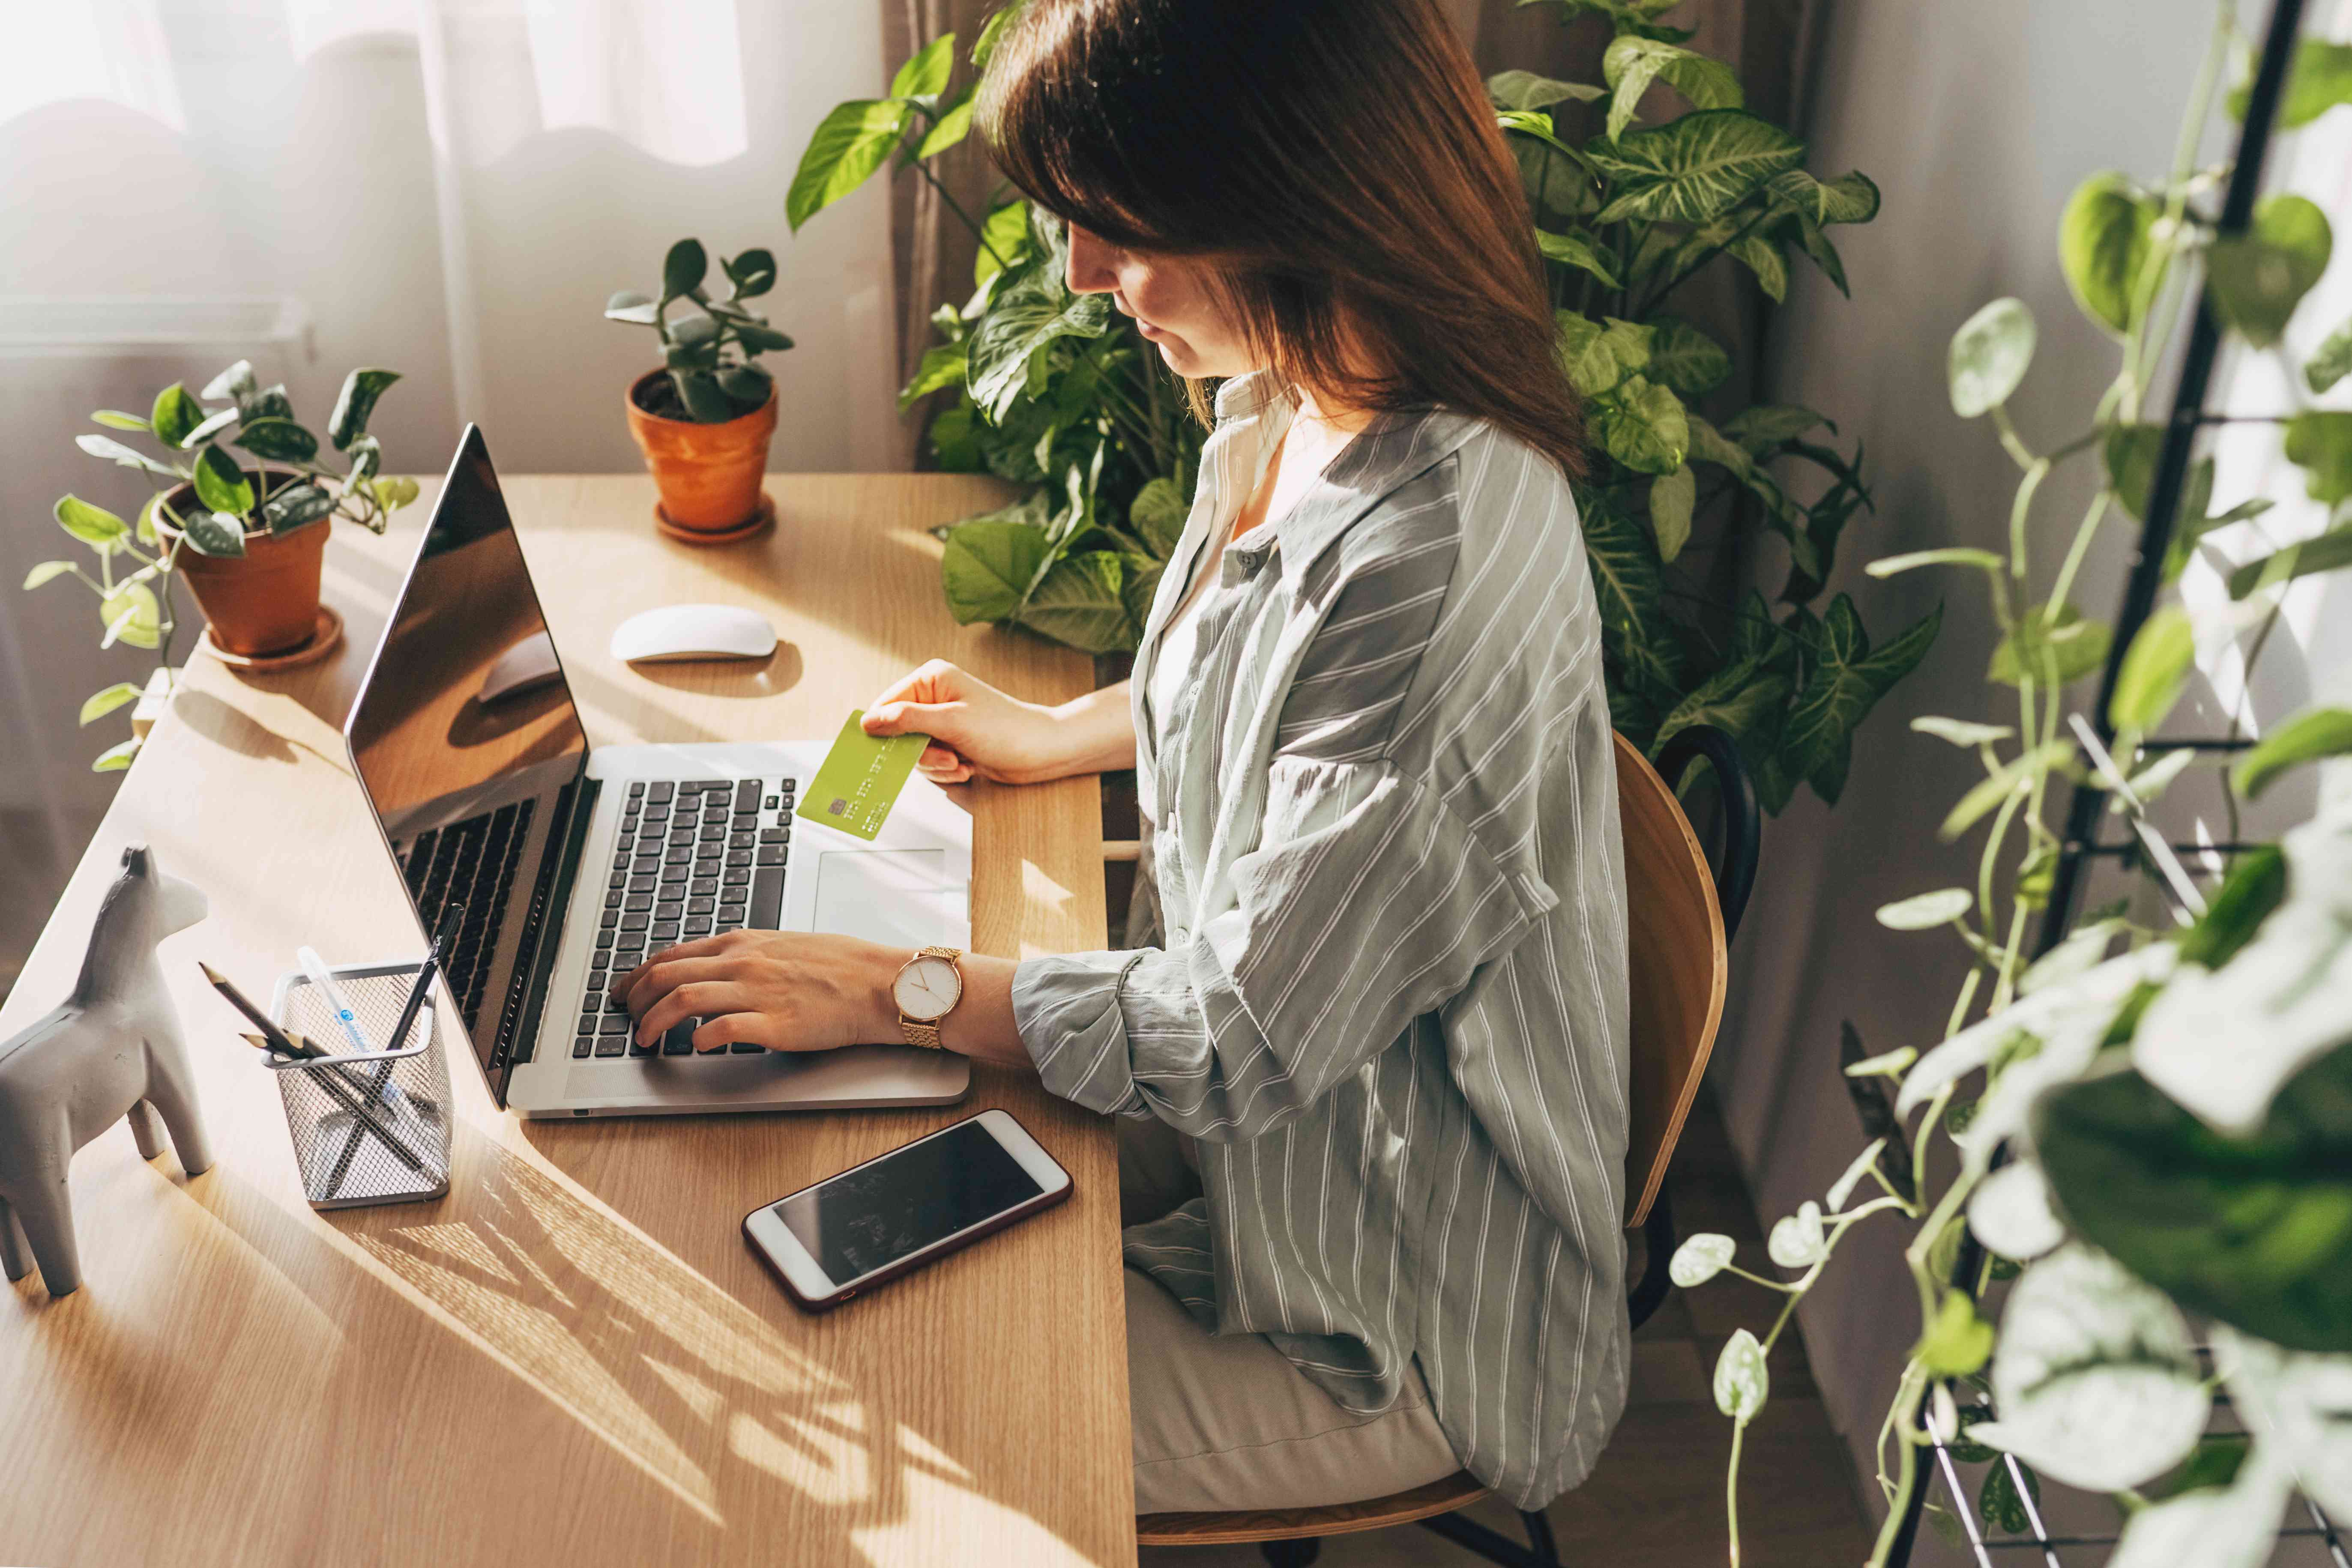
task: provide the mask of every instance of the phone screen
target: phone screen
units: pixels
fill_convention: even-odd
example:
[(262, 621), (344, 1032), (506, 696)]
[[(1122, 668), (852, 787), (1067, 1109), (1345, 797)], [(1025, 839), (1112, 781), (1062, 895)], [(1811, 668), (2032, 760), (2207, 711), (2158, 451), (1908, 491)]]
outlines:
[(845, 1285), (1038, 1196), (1044, 1189), (975, 1118), (779, 1201), (772, 1207), (833, 1282)]

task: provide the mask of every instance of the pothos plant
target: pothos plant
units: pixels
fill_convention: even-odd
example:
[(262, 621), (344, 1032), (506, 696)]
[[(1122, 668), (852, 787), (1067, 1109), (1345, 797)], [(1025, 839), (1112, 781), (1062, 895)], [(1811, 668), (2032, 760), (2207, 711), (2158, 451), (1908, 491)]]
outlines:
[[(2109, 515), (2145, 513), (2164, 433), (2145, 404), (2185, 306), (2201, 296), (2250, 350), (2273, 350), (2332, 246), (2326, 214), (2294, 194), (2262, 201), (2246, 233), (2221, 236), (2208, 205), (2229, 172), (2195, 163), (2224, 56), (2240, 45), (2225, 3), (2169, 174), (2153, 185), (2105, 172), (2078, 186), (2061, 219), (2059, 257), (2077, 304), (2118, 345), (2119, 370), (2082, 431), (2046, 447), (2018, 428), (2007, 408), (2035, 351), (2035, 321), (2019, 300), (1995, 300), (1958, 329), (1948, 376), (1955, 412), (1989, 421), (2020, 475), (2004, 550), (1946, 548), (1873, 562), (1872, 575), (1956, 568), (1982, 582), (2001, 636), (1987, 674), (2011, 707), (1996, 718), (1919, 717), (1912, 727), (1958, 747), (1980, 771), (1941, 823), (1946, 841), (1981, 831), (1975, 885), (1927, 892), (1879, 910), (1883, 925), (1956, 938), (1973, 958), (1939, 1042), (1867, 1056), (1849, 1025), (1843, 1057), (1874, 1138), (1824, 1196), (1772, 1226), (1766, 1253), (1785, 1275), (1736, 1270), (1727, 1237), (1693, 1236), (1670, 1264), (1677, 1284), (1736, 1271), (1785, 1297), (1767, 1332), (1736, 1331), (1715, 1369), (1714, 1396), (1736, 1427), (1727, 1503), (1737, 1563), (1738, 1437), (1768, 1399), (1767, 1354), (1848, 1233), (1873, 1216), (1900, 1216), (1921, 1325), (1878, 1437), (1879, 1477), (1890, 1511), (1870, 1562), (1886, 1561), (1932, 1433), (1959, 1458), (1990, 1463), (1974, 1506), (1990, 1527), (2021, 1532), (2043, 1477), (2112, 1496), (2126, 1522), (2113, 1563), (2128, 1568), (2260, 1563), (2291, 1492), (2352, 1517), (2352, 802), (2237, 859), (2194, 923), (2160, 934), (2131, 923), (2128, 902), (2092, 914), (2042, 956), (2028, 963), (2027, 929), (2048, 899), (2062, 842), (2044, 815), (2053, 784), (2094, 775), (2135, 814), (2197, 763), (2196, 751), (2146, 746), (2181, 693), (2198, 648), (2241, 636), (2252, 664), (2294, 579), (2352, 564), (2352, 413), (2312, 407), (2242, 418), (2274, 420), (2329, 528), (2282, 549), (2260, 536), (2261, 499), (2214, 512), (2212, 460), (2189, 469), (2164, 576), (2175, 582), (2200, 555), (2228, 591), (2227, 609), (2194, 613), (2176, 602), (2149, 616), (2124, 653), (2107, 716), (2113, 752), (2088, 749), (2069, 720), (2074, 683), (2105, 666), (2111, 632), (2068, 601), (2078, 571)], [(2240, 801), (2297, 765), (2352, 751), (2352, 711), (2322, 706), (2279, 723), (2217, 780), (2235, 832)], [(2068, 465), (2095, 470), (2099, 484), (2047, 583), (2032, 569), (2037, 495)], [(2281, 121), (2291, 128), (2352, 97), (2352, 48), (2305, 43)], [(2301, 387), (2324, 394), (2352, 368), (2352, 322), (2301, 366)], [(2243, 1433), (2206, 1435), (2217, 1384), (2231, 1394)], [(1954, 1282), (1967, 1234), (1985, 1251), (1975, 1276)], [(2210, 1367), (2200, 1361), (2192, 1319), (2205, 1322)]]
[[(157, 393), (147, 414), (100, 409), (90, 418), (103, 428), (149, 436), (162, 448), (160, 458), (108, 434), (86, 434), (76, 439), (82, 451), (145, 476), (152, 491), (131, 520), (69, 492), (52, 509), (58, 525), (95, 556), (90, 569), (71, 559), (37, 563), (22, 584), (26, 591), (70, 579), (95, 594), (104, 649), (121, 643), (155, 653), (150, 687), (121, 681), (92, 694), (79, 710), (84, 727), (137, 700), (154, 685), (167, 697), (175, 678), (171, 660), (177, 628), (173, 580), (183, 549), (209, 557), (243, 557), (250, 536), (280, 536), (340, 517), (382, 533), (390, 513), (415, 499), (420, 489), (413, 477), (380, 476), (382, 447), (366, 430), (377, 401), (400, 375), (380, 368), (357, 368), (347, 376), (327, 423), (326, 441), (346, 464), (340, 474), (323, 459), (320, 435), (297, 421), (284, 384), (261, 387), (250, 361), (239, 361), (216, 375), (196, 396), (176, 382)], [(127, 768), (142, 743), (136, 735), (103, 751), (92, 763), (94, 772)], [(243, 449), (243, 459), (226, 451), (224, 444)]]

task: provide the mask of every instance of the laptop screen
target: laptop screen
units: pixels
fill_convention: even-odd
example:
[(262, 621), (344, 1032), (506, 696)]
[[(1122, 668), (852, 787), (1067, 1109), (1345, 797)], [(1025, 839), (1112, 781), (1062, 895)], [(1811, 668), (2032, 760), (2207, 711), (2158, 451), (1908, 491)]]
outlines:
[(468, 427), (433, 511), (423, 543), (345, 727), (356, 769), (386, 834), (396, 842), (557, 789), (575, 779), (587, 754), (584, 731), (564, 679), (500, 489), (478, 431)]

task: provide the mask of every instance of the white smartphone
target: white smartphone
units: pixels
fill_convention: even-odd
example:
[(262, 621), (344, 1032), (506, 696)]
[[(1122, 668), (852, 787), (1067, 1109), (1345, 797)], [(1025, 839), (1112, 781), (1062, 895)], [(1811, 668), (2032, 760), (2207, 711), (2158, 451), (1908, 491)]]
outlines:
[(742, 1223), (747, 1241), (774, 1272), (794, 1302), (808, 1312), (823, 1312), (1068, 1197), (1072, 1178), (1009, 1113), (992, 1108), (756, 1209)]

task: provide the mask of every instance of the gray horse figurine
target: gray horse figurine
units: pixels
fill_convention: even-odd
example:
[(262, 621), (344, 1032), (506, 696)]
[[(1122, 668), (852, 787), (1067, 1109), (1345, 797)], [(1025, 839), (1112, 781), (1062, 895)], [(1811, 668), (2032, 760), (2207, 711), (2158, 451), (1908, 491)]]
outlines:
[(0, 1268), (12, 1283), (28, 1273), (27, 1244), (51, 1297), (68, 1295), (81, 1283), (68, 1181), (73, 1153), (126, 1116), (142, 1158), (156, 1158), (166, 1129), (185, 1173), (198, 1176), (212, 1165), (186, 1050), (154, 949), (161, 939), (204, 919), (209, 904), (200, 889), (160, 873), (145, 845), (132, 845), (122, 852), (123, 873), (103, 899), (75, 991), (62, 1006), (0, 1045)]

